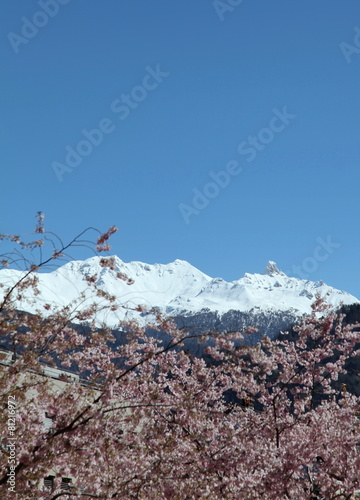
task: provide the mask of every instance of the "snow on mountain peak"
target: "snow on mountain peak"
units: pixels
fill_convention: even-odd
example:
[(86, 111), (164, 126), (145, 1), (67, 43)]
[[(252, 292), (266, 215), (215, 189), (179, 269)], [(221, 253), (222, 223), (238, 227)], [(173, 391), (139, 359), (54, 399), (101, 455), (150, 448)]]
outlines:
[[(266, 311), (291, 311), (299, 315), (311, 312), (311, 305), (317, 293), (326, 298), (327, 302), (335, 308), (343, 304), (359, 303), (358, 299), (345, 292), (337, 290), (321, 282), (315, 282), (289, 277), (279, 269), (274, 261), (269, 261), (263, 274), (245, 274), (243, 278), (230, 282), (220, 278), (212, 278), (185, 261), (179, 259), (167, 264), (148, 264), (137, 261), (126, 263), (115, 256), (115, 269), (103, 268), (100, 264), (100, 257), (93, 257), (84, 261), (72, 261), (50, 273), (38, 273), (40, 295), (35, 297), (37, 306), (33, 307), (23, 301), (18, 307), (32, 312), (46, 303), (59, 306), (67, 305), (78, 297), (81, 292), (88, 291), (86, 277), (97, 276), (97, 286), (117, 298), (119, 304), (133, 308), (139, 305), (158, 308), (162, 311), (171, 315), (181, 315), (196, 314), (205, 310), (224, 314), (232, 310), (244, 312), (253, 310)], [(0, 283), (6, 285), (13, 284), (22, 276), (21, 272), (9, 269), (0, 270)], [(111, 326), (122, 319), (131, 317), (132, 312), (122, 308), (111, 317), (102, 318)], [(130, 286), (115, 276), (119, 271), (135, 281)]]
[(278, 275), (282, 276), (286, 276), (286, 274), (280, 270), (278, 268), (275, 262), (273, 261), (268, 261), (268, 262), (265, 268), (264, 274), (270, 276)]

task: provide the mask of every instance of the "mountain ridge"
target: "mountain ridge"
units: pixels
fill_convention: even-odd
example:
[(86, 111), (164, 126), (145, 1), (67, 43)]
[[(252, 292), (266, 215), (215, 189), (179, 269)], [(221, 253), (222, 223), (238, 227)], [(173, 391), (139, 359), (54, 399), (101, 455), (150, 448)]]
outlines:
[[(83, 261), (71, 261), (49, 273), (38, 273), (40, 294), (36, 297), (31, 293), (18, 306), (32, 313), (43, 304), (49, 304), (54, 307), (66, 305), (82, 292), (88, 293), (88, 283), (85, 279), (97, 275), (96, 284), (100, 289), (113, 295), (123, 304), (133, 308), (140, 304), (146, 307), (156, 307), (166, 314), (173, 316), (192, 316), (209, 312), (221, 317), (232, 311), (254, 315), (267, 312), (290, 313), (292, 317), (298, 317), (311, 312), (311, 304), (319, 292), (333, 308), (360, 302), (357, 298), (344, 291), (338, 290), (320, 281), (316, 282), (290, 277), (280, 270), (274, 261), (269, 261), (263, 274), (253, 274), (245, 273), (242, 278), (229, 282), (219, 277), (213, 278), (199, 270), (186, 261), (178, 259), (167, 264), (147, 264), (139, 261), (123, 262), (119, 257), (114, 256), (114, 270), (102, 267), (100, 261), (101, 257), (95, 256)], [(110, 326), (124, 319), (140, 315), (130, 310), (122, 310), (102, 318)], [(14, 284), (22, 275), (22, 271), (3, 269), (0, 273), (0, 283), (4, 285)], [(130, 286), (115, 276), (119, 272), (125, 274), (135, 282)], [(36, 306), (27, 303), (34, 298)]]

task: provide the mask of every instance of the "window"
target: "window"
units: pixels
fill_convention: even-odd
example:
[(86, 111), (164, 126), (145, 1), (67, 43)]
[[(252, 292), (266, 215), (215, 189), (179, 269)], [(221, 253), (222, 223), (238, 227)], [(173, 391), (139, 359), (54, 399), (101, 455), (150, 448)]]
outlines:
[(53, 491), (54, 487), (54, 482), (55, 476), (52, 476), (50, 475), (45, 478), (44, 479), (44, 489), (48, 490), (49, 491)]
[(69, 478), (62, 478), (61, 484), (60, 487), (61, 490), (69, 491), (71, 487), (71, 479)]

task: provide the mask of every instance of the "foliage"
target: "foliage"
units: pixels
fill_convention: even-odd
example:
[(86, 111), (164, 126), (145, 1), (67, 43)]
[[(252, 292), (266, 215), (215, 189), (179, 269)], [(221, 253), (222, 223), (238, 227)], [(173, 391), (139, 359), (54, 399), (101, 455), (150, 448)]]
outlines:
[[(60, 245), (52, 251), (50, 258), (36, 263), (26, 260), (28, 269), (20, 280), (2, 291), (0, 328), (3, 348), (10, 351), (13, 359), (0, 365), (0, 400), (4, 410), (0, 417), (0, 498), (47, 500), (61, 498), (143, 499), (248, 499), (350, 499), (359, 488), (359, 398), (349, 392), (334, 389), (332, 383), (342, 373), (345, 361), (357, 354), (354, 347), (359, 338), (354, 325), (343, 325), (343, 318), (328, 310), (321, 299), (316, 300), (311, 317), (305, 318), (297, 329), (297, 341), (263, 339), (256, 347), (246, 347), (241, 344), (242, 334), (234, 332), (212, 336), (213, 344), (207, 347), (207, 360), (192, 357), (182, 349), (176, 349), (189, 335), (153, 309), (151, 328), (167, 332), (171, 339), (166, 341), (146, 335), (146, 328), (133, 321), (120, 325), (127, 334), (127, 342), (115, 348), (112, 331), (96, 327), (98, 301), (80, 312), (77, 304), (57, 310), (46, 307), (34, 315), (16, 310), (16, 301), (23, 290), (33, 286), (36, 294), (36, 272), (52, 259), (62, 257), (69, 246)], [(9, 237), (24, 249), (43, 249), (48, 235), (40, 218), (37, 231), (42, 238), (31, 246), (16, 237)], [(97, 239), (98, 250), (108, 250), (107, 241), (116, 228), (111, 228)], [(44, 375), (44, 367), (62, 367), (62, 374), (59, 379)], [(14, 449), (15, 490), (11, 489), (8, 476)], [(16, 413), (15, 441), (11, 441), (9, 418)], [(100, 308), (122, 307), (106, 295)], [(54, 490), (44, 489), (44, 477), (54, 476)], [(73, 322), (85, 322), (92, 327), (85, 335)], [(60, 488), (61, 478), (72, 478), (68, 491)], [(227, 403), (229, 391), (236, 395), (236, 402)], [(89, 277), (89, 286), (97, 293), (93, 277)], [(3, 265), (13, 264), (8, 255), (3, 257)], [(71, 375), (65, 368), (72, 368), (81, 377)], [(102, 262), (111, 267), (111, 257)]]

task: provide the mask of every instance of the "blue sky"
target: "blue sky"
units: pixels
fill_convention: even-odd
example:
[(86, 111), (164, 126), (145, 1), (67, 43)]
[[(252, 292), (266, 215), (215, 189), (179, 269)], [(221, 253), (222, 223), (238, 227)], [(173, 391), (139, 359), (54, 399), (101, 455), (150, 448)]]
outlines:
[[(0, 232), (27, 232), (33, 226), (35, 213), (40, 210), (46, 214), (47, 227), (67, 240), (89, 225), (104, 229), (113, 224), (120, 228), (113, 240), (113, 252), (125, 261), (136, 260), (166, 263), (179, 258), (188, 261), (209, 275), (230, 280), (238, 279), (246, 272), (261, 272), (269, 259), (290, 274), (322, 281), (360, 297), (359, 173), (360, 71), (360, 11), (357, 1), (316, 0), (263, 2), (254, 0), (184, 0), (175, 3), (164, 0), (103, 1), (97, 0), (19, 0), (4, 3), (0, 20), (2, 78), (0, 84), (2, 99), (1, 154), (2, 169), (1, 220)], [(85, 249), (77, 251), (76, 258), (87, 258), (90, 254)], [(100, 126), (101, 131), (90, 134), (94, 145), (84, 136)]]

